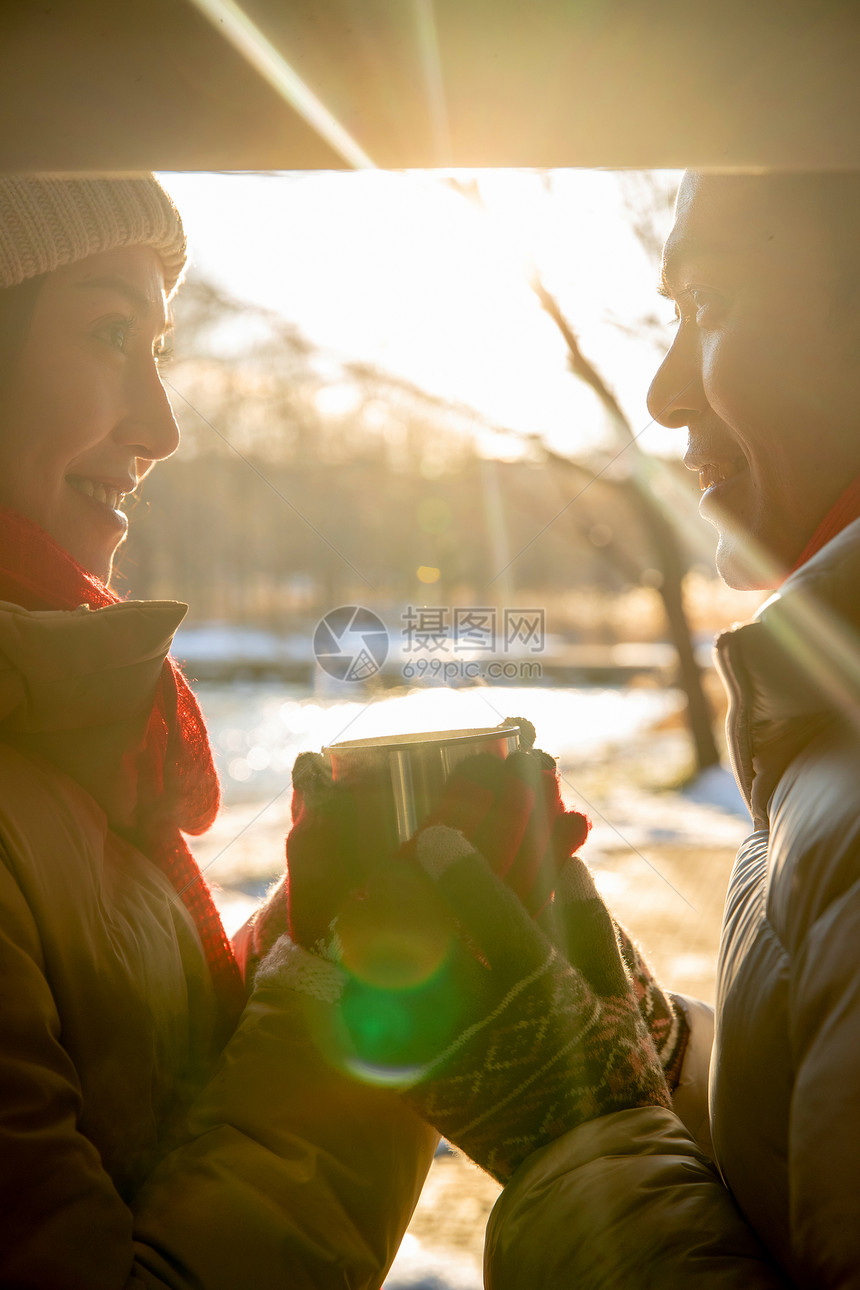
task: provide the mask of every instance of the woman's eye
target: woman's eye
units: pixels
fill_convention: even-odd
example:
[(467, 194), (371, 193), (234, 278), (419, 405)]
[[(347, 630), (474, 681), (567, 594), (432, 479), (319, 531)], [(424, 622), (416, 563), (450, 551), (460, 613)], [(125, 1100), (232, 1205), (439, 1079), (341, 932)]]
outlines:
[(129, 342), (133, 334), (135, 325), (134, 320), (129, 318), (109, 321), (101, 326), (96, 333), (110, 348), (122, 353), (127, 353)]
[(153, 347), (153, 355), (160, 367), (170, 362), (174, 354), (174, 350), (171, 338), (163, 336), (156, 341)]

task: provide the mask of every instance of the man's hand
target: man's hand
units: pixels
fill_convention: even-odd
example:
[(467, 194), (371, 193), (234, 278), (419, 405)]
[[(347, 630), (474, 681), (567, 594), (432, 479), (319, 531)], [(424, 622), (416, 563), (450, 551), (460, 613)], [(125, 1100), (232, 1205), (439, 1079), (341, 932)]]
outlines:
[[(563, 918), (570, 942), (577, 946), (577, 963), (568, 962), (460, 832), (438, 825), (419, 833), (415, 861), (401, 859), (381, 868), (358, 900), (349, 902), (335, 923), (327, 957), (339, 980), (332, 1033), (340, 1035), (342, 1065), (392, 1086), (441, 1133), (504, 1183), (531, 1152), (587, 1120), (618, 1110), (650, 1104), (670, 1106), (669, 1090), (625, 969), (611, 923), (604, 940), (596, 938), (590, 909), (580, 911), (572, 893)], [(419, 949), (414, 935), (401, 936), (405, 921), (422, 929)], [(575, 936), (579, 912), (584, 914), (583, 937)]]
[[(689, 1029), (682, 1009), (662, 990), (633, 942), (607, 911), (583, 862), (573, 853), (584, 841), (591, 823), (583, 815), (563, 808), (554, 760), (545, 753), (522, 750), (504, 760), (487, 755), (467, 758), (454, 770), (432, 822), (458, 828), (537, 919), (546, 936), (576, 968), (584, 953), (593, 973), (606, 953), (615, 964), (619, 946), (641, 1015), (653, 1041), (671, 1089), (677, 1084)], [(444, 954), (440, 947), (452, 933), (434, 908), (435, 894), (422, 887), (409, 865), (390, 865), (380, 816), (386, 803), (334, 784), (326, 761), (316, 753), (301, 754), (293, 768), (293, 827), (287, 839), (288, 879), (274, 891), (252, 927), (254, 957), (260, 960), (285, 930), (304, 948), (326, 953), (338, 916), (350, 910), (340, 929), (347, 939), (347, 954), (378, 964), (387, 956), (411, 958), (417, 978)], [(388, 876), (376, 883), (374, 901), (362, 899), (368, 880), (381, 865)], [(397, 927), (397, 950), (391, 935), (379, 929)], [(414, 857), (416, 838), (403, 851)]]
[(580, 812), (564, 810), (555, 761), (546, 752), (518, 751), (504, 761), (487, 755), (468, 758), (456, 767), (447, 784), (445, 795), (430, 821), (460, 830), (486, 859), (490, 867), (538, 918), (546, 934), (575, 966), (578, 962), (578, 947), (571, 942), (564, 912), (571, 907), (570, 893), (576, 893), (573, 903), (577, 911), (577, 935), (581, 937), (587, 926), (591, 928), (591, 942), (611, 946), (614, 934), (639, 1004), (640, 1011), (662, 1063), (671, 1090), (678, 1084), (690, 1026), (679, 1002), (662, 989), (634, 941), (608, 911), (596, 889), (587, 866), (574, 854), (586, 840), (592, 822)]
[(448, 780), (442, 800), (427, 822), (429, 826), (442, 824), (460, 831), (486, 860), (493, 872), (519, 897), (529, 912), (536, 913), (546, 906), (554, 887), (559, 864), (583, 845), (591, 826), (587, 817), (577, 811), (567, 811), (562, 803), (554, 758), (539, 750), (518, 750), (503, 760), (486, 753), (467, 758), (456, 766)]
[(544, 908), (538, 920), (541, 928), (574, 966), (592, 965), (592, 970), (600, 970), (598, 966), (608, 954), (611, 971), (615, 971), (616, 953), (619, 949), (641, 1015), (661, 1062), (670, 1090), (674, 1090), (678, 1085), (689, 1033), (689, 1024), (683, 1008), (674, 996), (663, 990), (634, 941), (608, 910), (596, 888), (588, 867), (579, 856), (573, 855), (564, 859), (558, 869), (553, 902)]

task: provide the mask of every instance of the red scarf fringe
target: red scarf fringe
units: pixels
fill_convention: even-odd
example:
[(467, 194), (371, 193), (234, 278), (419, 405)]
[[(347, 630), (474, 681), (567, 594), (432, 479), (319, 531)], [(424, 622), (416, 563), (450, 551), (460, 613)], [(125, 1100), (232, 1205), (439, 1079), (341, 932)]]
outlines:
[[(244, 988), (236, 960), (206, 882), (182, 834), (201, 834), (213, 823), (220, 804), (220, 788), (205, 723), (196, 698), (175, 662), (168, 656), (163, 667), (143, 745), (127, 759), (137, 782), (137, 823), (134, 840), (167, 877), (196, 924), (226, 1026), (232, 1028), (244, 1002)], [(0, 598), (30, 610), (72, 610), (85, 603), (95, 610), (121, 602), (119, 597), (84, 569), (37, 525), (13, 512), (0, 507)]]

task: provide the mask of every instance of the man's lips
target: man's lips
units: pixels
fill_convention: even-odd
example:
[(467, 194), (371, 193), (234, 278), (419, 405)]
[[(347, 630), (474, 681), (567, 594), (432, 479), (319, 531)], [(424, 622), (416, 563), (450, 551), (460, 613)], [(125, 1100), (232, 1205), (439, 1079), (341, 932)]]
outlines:
[(700, 452), (689, 452), (685, 455), (684, 462), (687, 469), (698, 473), (701, 491), (705, 492), (712, 487), (724, 483), (748, 469), (748, 464), (744, 456), (713, 455)]

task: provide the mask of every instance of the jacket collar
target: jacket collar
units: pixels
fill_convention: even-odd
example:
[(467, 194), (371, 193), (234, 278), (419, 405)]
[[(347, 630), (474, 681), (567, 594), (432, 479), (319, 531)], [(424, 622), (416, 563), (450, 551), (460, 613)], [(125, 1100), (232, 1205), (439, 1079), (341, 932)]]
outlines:
[(860, 519), (850, 525), (786, 580), (781, 589), (762, 606), (753, 620), (719, 636), (716, 643), (717, 664), (729, 691), (728, 740), (734, 768), (757, 827), (765, 826), (767, 802), (782, 771), (816, 732), (839, 717), (860, 726)]
[(176, 602), (128, 602), (93, 610), (84, 606), (74, 611), (28, 611), (13, 604), (0, 602), (0, 739), (23, 752), (46, 759), (81, 784), (103, 808), (112, 824), (127, 827), (133, 818), (134, 804), (129, 777), (122, 769), (127, 758), (138, 750), (144, 737), (158, 680), (175, 630), (188, 610)]

